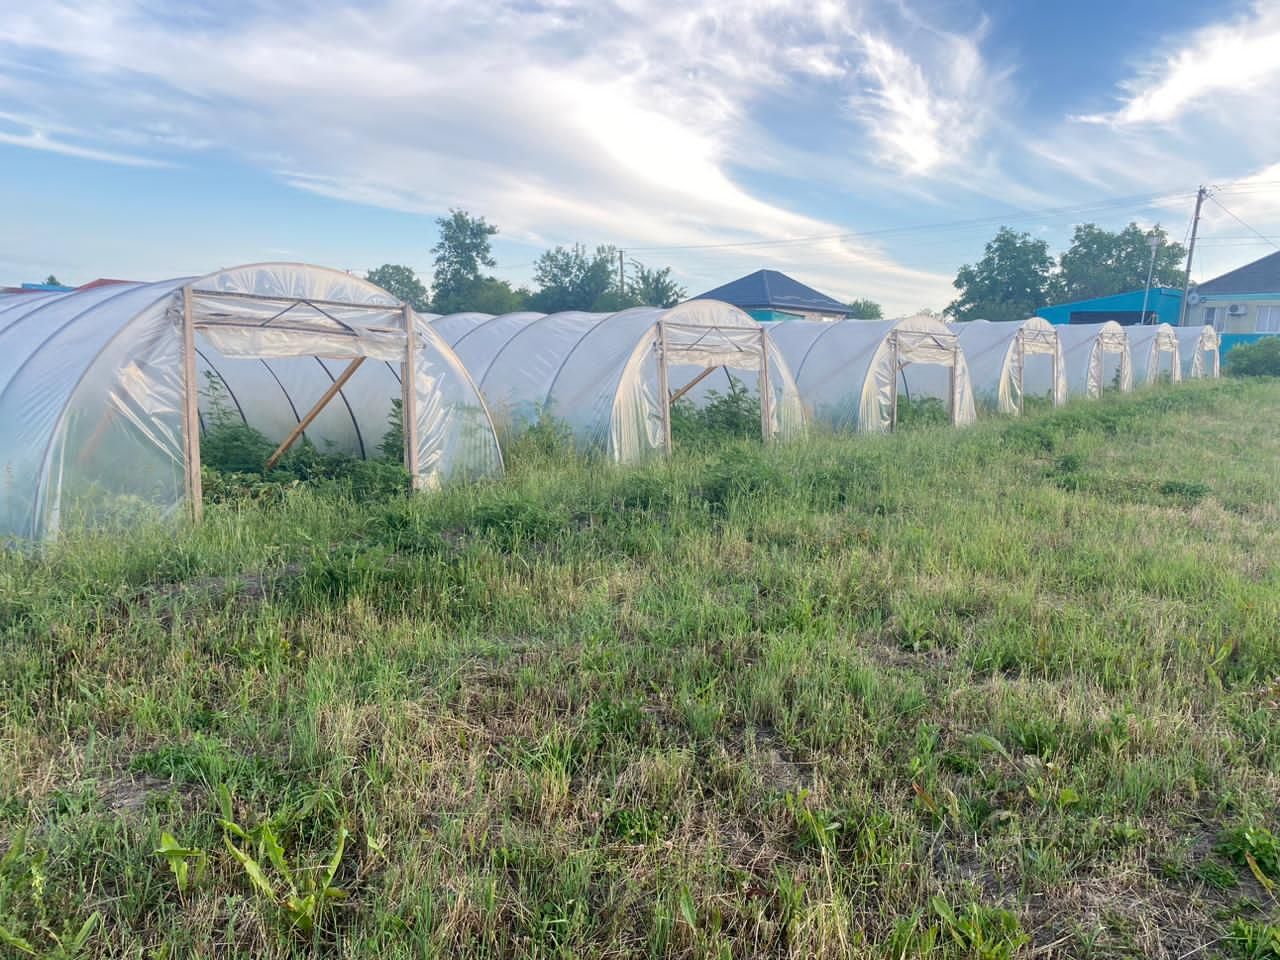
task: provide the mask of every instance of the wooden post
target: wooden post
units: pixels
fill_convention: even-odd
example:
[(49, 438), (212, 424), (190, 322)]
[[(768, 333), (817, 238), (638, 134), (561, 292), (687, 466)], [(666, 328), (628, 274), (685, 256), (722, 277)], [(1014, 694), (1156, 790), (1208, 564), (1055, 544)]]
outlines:
[(1025, 330), (1020, 329), (1016, 335), (1017, 341), (1016, 357), (1017, 367), (1017, 381), (1018, 395), (1016, 408), (1018, 415), (1022, 415), (1024, 411), (1025, 383), (1025, 361), (1026, 357), (1025, 342)]
[(760, 403), (762, 430), (762, 439), (767, 443), (773, 440), (772, 418), (772, 397), (769, 370), (769, 362), (768, 341), (765, 329), (762, 324), (759, 331), (760, 337), (760, 371), (759, 375)]
[(275, 450), (265, 463), (264, 470), (272, 470), (283, 455), (296, 441), (363, 363), (366, 358), (362, 356), (354, 359), (334, 381), (312, 408), (307, 412), (284, 440)]
[(402, 307), (406, 338), (406, 360), (402, 370), (402, 424), (405, 441), (405, 465), (410, 474), (412, 490), (421, 489), (422, 481), (418, 452), (418, 438), (416, 380), (417, 352), (416, 315), (408, 304)]
[(669, 375), (667, 366), (668, 356), (665, 325), (660, 319), (657, 323), (658, 369), (659, 393), (660, 398), (664, 449), (669, 456), (672, 451), (671, 400), (669, 388)]
[(892, 372), (891, 378), (890, 395), (889, 427), (891, 431), (896, 429), (898, 414), (897, 410), (898, 396), (898, 380), (900, 372), (900, 351), (898, 334), (895, 330), (891, 335), (891, 342)]
[(184, 286), (182, 291), (183, 303), (184, 435), (184, 462), (186, 477), (186, 492), (193, 522), (200, 523), (203, 515), (200, 444), (200, 428), (198, 407), (199, 389), (196, 377), (196, 359), (191, 290), (190, 286)]
[(1060, 359), (1062, 355), (1061, 343), (1055, 330), (1054, 335), (1054, 348), (1051, 365), (1051, 393), (1053, 400), (1053, 406), (1056, 408), (1060, 406), (1065, 398), (1060, 395), (1059, 386), (1060, 380), (1064, 374), (1060, 367)]
[(958, 384), (957, 367), (960, 357), (960, 352), (957, 341), (952, 350), (951, 363), (949, 370), (949, 401), (951, 423), (954, 427), (958, 422), (958, 400), (957, 396)]

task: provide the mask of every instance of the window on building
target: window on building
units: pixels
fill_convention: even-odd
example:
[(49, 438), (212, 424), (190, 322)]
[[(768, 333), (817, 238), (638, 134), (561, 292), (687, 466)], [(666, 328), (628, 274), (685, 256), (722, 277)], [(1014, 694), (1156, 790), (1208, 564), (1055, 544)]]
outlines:
[(1205, 307), (1203, 313), (1203, 323), (1214, 327), (1217, 332), (1223, 332), (1224, 320), (1224, 315), (1223, 308), (1219, 307)]
[(1280, 306), (1259, 306), (1257, 312), (1256, 332), (1280, 333)]

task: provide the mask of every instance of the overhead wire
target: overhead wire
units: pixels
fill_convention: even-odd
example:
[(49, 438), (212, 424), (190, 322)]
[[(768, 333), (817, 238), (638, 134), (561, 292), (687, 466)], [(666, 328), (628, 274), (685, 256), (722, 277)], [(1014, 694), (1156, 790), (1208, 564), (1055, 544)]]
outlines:
[(1217, 206), (1256, 236), (1280, 251), (1280, 246), (1253, 227), (1224, 205), (1216, 197), (1213, 192), (1209, 192), (1208, 197)]

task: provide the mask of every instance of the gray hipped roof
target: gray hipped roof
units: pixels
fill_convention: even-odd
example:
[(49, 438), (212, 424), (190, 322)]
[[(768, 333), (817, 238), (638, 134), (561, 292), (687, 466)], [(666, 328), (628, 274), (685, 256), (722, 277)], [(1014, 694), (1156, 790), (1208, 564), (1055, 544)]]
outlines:
[(1243, 294), (1280, 293), (1280, 252), (1276, 252), (1198, 285), (1196, 289), (1198, 293), (1222, 295)]
[(763, 269), (701, 294), (696, 299), (710, 299), (722, 301), (746, 309), (773, 308), (783, 310), (794, 310), (844, 315), (848, 313), (848, 306), (778, 271)]

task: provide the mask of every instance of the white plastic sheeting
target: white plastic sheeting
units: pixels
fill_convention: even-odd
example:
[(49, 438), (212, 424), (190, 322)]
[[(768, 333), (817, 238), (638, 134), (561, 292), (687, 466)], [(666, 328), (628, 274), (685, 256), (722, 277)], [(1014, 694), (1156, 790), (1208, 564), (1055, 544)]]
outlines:
[(1193, 326), (1172, 328), (1179, 344), (1179, 355), (1183, 379), (1215, 378), (1220, 377), (1219, 335), (1210, 324), (1198, 327)]
[(1106, 389), (1118, 388), (1122, 393), (1133, 389), (1133, 370), (1125, 328), (1113, 321), (1100, 324), (1079, 325), (1075, 324), (1056, 325), (1065, 363), (1069, 395), (1096, 398)]
[(1130, 326), (1126, 328), (1129, 344), (1135, 383), (1143, 385), (1156, 383), (1164, 376), (1172, 382), (1181, 382), (1182, 372), (1180, 357), (1180, 344), (1173, 327), (1165, 323)]
[(708, 369), (730, 371), (749, 383), (758, 384), (762, 358), (767, 358), (769, 433), (788, 438), (803, 432), (804, 412), (787, 364), (753, 319), (735, 307), (715, 301), (694, 300), (669, 309), (642, 307), (611, 314), (568, 312), (545, 315), (525, 312), (496, 316), (470, 313), (431, 318), (433, 328), (450, 344), (477, 381), (497, 425), (517, 432), (545, 415), (567, 424), (581, 448), (602, 450), (618, 462), (630, 462), (667, 448), (669, 403), (663, 402), (663, 385), (673, 395)]
[(1067, 400), (1067, 382), (1064, 362), (1056, 328), (1043, 318), (1032, 317), (1022, 321), (996, 322), (981, 320), (949, 324), (950, 329), (956, 333), (967, 364), (976, 402), (982, 407), (1008, 414), (1021, 413), (1025, 396), (1047, 397), (1057, 407)]
[(971, 424), (976, 416), (969, 371), (957, 337), (945, 324), (933, 317), (923, 315), (886, 321), (788, 321), (770, 325), (768, 333), (790, 365), (806, 407), (815, 420), (825, 422), (837, 428), (866, 432), (889, 431), (896, 421), (897, 397), (936, 397), (946, 404), (955, 425)]
[[(220, 380), (234, 413), (275, 441), (285, 438), (353, 356), (415, 357), (412, 402), (416, 414), (405, 432), (417, 439), (411, 457), (419, 487), (501, 471), (501, 459), (491, 421), (466, 370), (423, 320), (407, 331), (404, 318), (413, 314), (379, 288), (335, 270), (296, 264), (263, 264), (225, 270), (199, 278), (108, 285), (70, 293), (21, 295), (0, 300), (0, 535), (39, 539), (53, 537), (64, 521), (91, 522), (173, 511), (186, 497), (190, 451), (184, 341), (184, 288), (189, 287), (198, 387), (205, 393), (204, 372)], [(322, 449), (332, 437), (340, 449), (371, 451), (386, 430), (392, 400), (401, 393), (397, 369), (368, 360), (306, 433)]]

